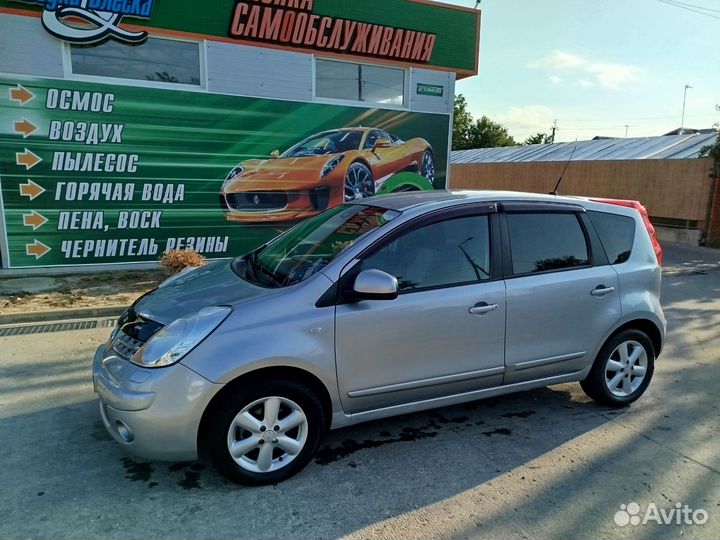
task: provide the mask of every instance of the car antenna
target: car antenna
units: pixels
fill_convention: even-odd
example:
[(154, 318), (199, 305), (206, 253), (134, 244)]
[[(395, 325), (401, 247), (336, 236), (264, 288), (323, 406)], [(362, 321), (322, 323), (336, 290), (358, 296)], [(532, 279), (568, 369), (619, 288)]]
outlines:
[(564, 168), (557, 182), (553, 191), (548, 194), (556, 196), (558, 195), (558, 189), (564, 177), (566, 171), (574, 155), (576, 148), (577, 150), (577, 145), (575, 145), (567, 162), (566, 163)]

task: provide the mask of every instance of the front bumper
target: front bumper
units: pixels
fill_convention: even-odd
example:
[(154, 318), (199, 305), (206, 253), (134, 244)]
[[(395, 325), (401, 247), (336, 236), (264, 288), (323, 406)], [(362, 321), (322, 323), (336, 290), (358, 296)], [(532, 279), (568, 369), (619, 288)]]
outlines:
[(230, 221), (253, 223), (266, 223), (296, 221), (311, 217), (328, 208), (342, 203), (342, 193), (338, 190), (333, 190), (329, 185), (323, 185), (292, 191), (280, 191), (276, 190), (254, 191), (222, 192), (220, 196), (220, 205), (226, 213), (226, 218)]
[(180, 363), (167, 368), (147, 369), (139, 367), (119, 357), (102, 345), (97, 350), (93, 363), (93, 380), (95, 391), (100, 399), (100, 412), (103, 423), (111, 436), (130, 452), (145, 459), (179, 461), (197, 459), (197, 436), (202, 415), (213, 396), (218, 392), (223, 385), (213, 384)]

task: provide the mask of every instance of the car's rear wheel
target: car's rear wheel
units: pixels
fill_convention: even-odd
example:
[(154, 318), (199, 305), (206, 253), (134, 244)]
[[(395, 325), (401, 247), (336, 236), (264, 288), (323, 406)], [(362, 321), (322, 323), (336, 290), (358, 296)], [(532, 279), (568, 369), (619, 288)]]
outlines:
[(650, 339), (642, 330), (628, 329), (612, 336), (605, 344), (598, 355), (590, 372), (585, 380), (581, 381), (581, 385), (586, 394), (594, 400), (602, 404), (615, 407), (620, 407), (628, 405), (636, 400), (644, 393), (651, 381), (654, 370), (655, 351)]
[(229, 479), (245, 485), (259, 485), (279, 482), (292, 476), (306, 466), (316, 451), (325, 426), (324, 412), (320, 402), (309, 389), (300, 384), (289, 382), (254, 383), (251, 387), (226, 396), (217, 408), (211, 423), (209, 435), (209, 455), (220, 472)]
[(374, 180), (371, 170), (364, 163), (358, 162), (352, 163), (346, 172), (344, 186), (344, 193), (345, 201), (347, 202), (372, 196), (375, 192)]
[(424, 152), (423, 156), (421, 169), (421, 173), (432, 186), (435, 179), (435, 166), (434, 157), (431, 151), (429, 149)]

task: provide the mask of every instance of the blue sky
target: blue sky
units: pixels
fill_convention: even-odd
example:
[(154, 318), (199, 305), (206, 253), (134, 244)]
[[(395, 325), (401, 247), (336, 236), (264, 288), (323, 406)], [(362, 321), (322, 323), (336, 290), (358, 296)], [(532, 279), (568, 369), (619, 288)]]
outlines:
[[(554, 120), (558, 123), (557, 142), (589, 139), (597, 135), (623, 137), (633, 137), (660, 135), (679, 127), (681, 122), (684, 85), (690, 84), (686, 99), (685, 127), (704, 128), (720, 122), (720, 113), (714, 109), (720, 102), (720, 0), (674, 0), (687, 5), (699, 5), (716, 11), (709, 12), (714, 18), (669, 5), (660, 0), (481, 0), (482, 16), (479, 75), (458, 82), (455, 92), (464, 94), (475, 117), (486, 115), (508, 127), (511, 134), (519, 141), (538, 131), (549, 132)], [(446, 3), (473, 7), (475, 0), (451, 0)]]

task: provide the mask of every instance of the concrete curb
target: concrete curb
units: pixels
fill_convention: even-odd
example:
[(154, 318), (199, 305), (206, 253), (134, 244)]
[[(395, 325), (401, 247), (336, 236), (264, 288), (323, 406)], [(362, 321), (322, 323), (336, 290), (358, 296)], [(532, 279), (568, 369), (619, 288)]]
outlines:
[(55, 321), (111, 317), (118, 317), (127, 309), (127, 305), (121, 306), (111, 306), (95, 308), (85, 308), (67, 309), (36, 312), (30, 312), (11, 314), (0, 314), (0, 325), (6, 325)]

